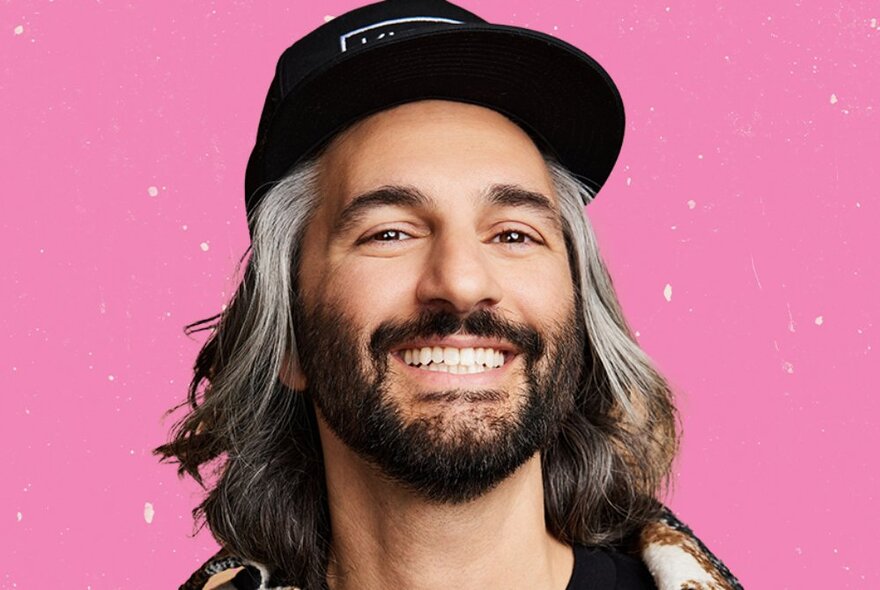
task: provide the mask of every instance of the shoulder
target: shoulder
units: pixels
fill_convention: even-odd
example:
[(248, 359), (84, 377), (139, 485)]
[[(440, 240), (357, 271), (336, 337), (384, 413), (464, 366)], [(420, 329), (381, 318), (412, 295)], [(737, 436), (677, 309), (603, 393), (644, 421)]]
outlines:
[(232, 580), (246, 565), (241, 559), (222, 548), (205, 562), (180, 586), (178, 590), (227, 590), (235, 588)]
[(639, 558), (611, 548), (593, 547), (582, 545), (574, 545), (575, 564), (570, 583), (567, 590), (656, 590), (657, 586), (645, 563)]
[(222, 549), (206, 561), (180, 586), (178, 590), (256, 590), (264, 588), (271, 590), (300, 590), (291, 586), (268, 586), (269, 575), (264, 565), (238, 557), (225, 549)]
[(209, 578), (201, 590), (232, 590), (236, 588), (232, 581), (241, 570), (245, 569), (242, 567), (238, 567), (225, 570), (214, 575)]
[(644, 561), (636, 557), (617, 551), (608, 551), (608, 555), (614, 564), (616, 575), (616, 579), (615, 590), (653, 590), (657, 588), (655, 581), (647, 567)]
[(724, 590), (742, 590), (742, 585), (721, 560), (712, 553), (699, 537), (670, 510), (666, 507), (659, 518), (645, 526), (640, 533), (640, 554), (659, 586), (680, 587), (686, 589), (706, 588)]

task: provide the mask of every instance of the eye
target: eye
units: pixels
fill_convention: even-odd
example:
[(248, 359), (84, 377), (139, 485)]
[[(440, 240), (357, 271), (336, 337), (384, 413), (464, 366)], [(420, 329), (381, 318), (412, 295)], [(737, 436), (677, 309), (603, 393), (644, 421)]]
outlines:
[(364, 237), (359, 243), (378, 242), (390, 242), (403, 241), (412, 239), (411, 235), (403, 231), (395, 229), (385, 229)]
[(525, 245), (531, 243), (539, 243), (541, 242), (529, 234), (523, 231), (514, 229), (499, 232), (492, 240), (503, 244), (520, 245)]

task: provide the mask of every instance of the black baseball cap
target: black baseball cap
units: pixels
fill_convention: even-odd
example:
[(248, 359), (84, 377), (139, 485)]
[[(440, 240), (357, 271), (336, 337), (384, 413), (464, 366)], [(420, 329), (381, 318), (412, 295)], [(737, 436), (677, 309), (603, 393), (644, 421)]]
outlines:
[(624, 132), (624, 107), (617, 88), (605, 70), (583, 51), (555, 37), (529, 29), (489, 23), (467, 10), (442, 0), (387, 0), (358, 8), (329, 20), (285, 50), (278, 61), (259, 124), (256, 143), (248, 161), (245, 184), (248, 219), (266, 191), (294, 165), (315, 154), (338, 133), (364, 116), (401, 104), (423, 99), (445, 99), (480, 105), (500, 112), (524, 129), (539, 146), (597, 191), (609, 176), (621, 148)]

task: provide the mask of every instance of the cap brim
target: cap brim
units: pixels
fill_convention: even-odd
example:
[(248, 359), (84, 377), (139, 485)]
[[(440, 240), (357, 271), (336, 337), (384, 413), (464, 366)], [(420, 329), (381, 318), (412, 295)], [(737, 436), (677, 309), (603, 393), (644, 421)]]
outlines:
[(271, 122), (265, 144), (251, 155), (259, 160), (250, 162), (247, 199), (259, 199), (261, 185), (281, 178), (290, 167), (313, 153), (339, 132), (364, 116), (393, 106), (421, 99), (448, 99), (489, 107), (505, 115), (526, 130), (543, 150), (547, 150), (580, 179), (598, 189), (609, 176), (622, 145), (625, 121), (621, 95), (604, 69), (579, 49), (548, 35), (529, 30), (490, 24), (462, 24), (446, 30), (415, 32), (357, 51), (347, 52), (301, 81), (285, 98)]

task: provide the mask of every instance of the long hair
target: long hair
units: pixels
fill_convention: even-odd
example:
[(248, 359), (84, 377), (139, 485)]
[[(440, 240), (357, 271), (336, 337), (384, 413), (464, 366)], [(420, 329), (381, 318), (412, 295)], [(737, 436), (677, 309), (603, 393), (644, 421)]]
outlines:
[[(153, 451), (164, 461), (176, 459), (180, 477), (187, 473), (208, 491), (204, 501), (192, 512), (200, 530), (206, 523), (219, 543), (241, 558), (264, 565), (280, 580), (309, 590), (325, 588), (330, 532), (322, 456), (313, 407), (279, 380), (286, 359), (297, 359), (298, 342), (291, 313), (296, 302), (296, 275), (302, 236), (318, 202), (319, 156), (300, 164), (266, 193), (251, 217), (252, 243), (241, 282), (228, 307), (220, 314), (186, 326), (187, 334), (209, 329), (211, 333), (197, 357), (186, 400), (167, 413), (188, 405), (189, 412), (173, 426), (171, 440)], [(637, 344), (625, 320), (584, 208), (596, 193), (550, 157), (545, 157), (560, 205), (570, 265), (587, 338), (584, 375), (576, 396), (576, 408), (541, 455), (547, 529), (563, 542), (596, 545), (621, 545), (660, 511), (658, 494), (665, 489), (678, 442), (677, 418), (669, 385)], [(206, 469), (215, 477), (211, 482), (202, 478)]]

